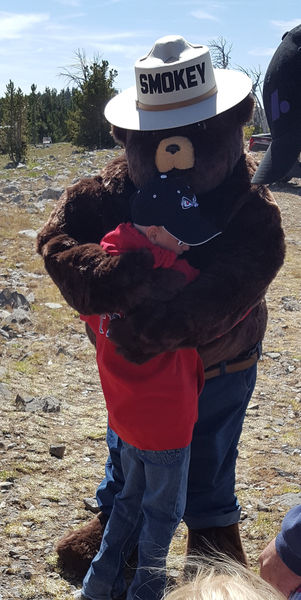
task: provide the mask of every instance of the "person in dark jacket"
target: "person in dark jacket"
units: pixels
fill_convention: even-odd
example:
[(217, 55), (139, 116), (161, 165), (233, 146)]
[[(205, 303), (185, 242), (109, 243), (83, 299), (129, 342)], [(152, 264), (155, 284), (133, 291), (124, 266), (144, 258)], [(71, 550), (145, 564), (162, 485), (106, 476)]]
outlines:
[(266, 72), (263, 88), (263, 99), (265, 112), (272, 137), (272, 141), (252, 180), (252, 183), (261, 184), (269, 184), (280, 180), (291, 170), (301, 150), (301, 87), (300, 83), (301, 73), (301, 24), (283, 35), (282, 41), (273, 56)]
[(272, 584), (275, 588), (279, 590), (288, 598), (292, 600), (301, 600), (301, 504), (290, 510), (282, 521), (281, 531), (265, 548), (259, 558), (260, 564), (260, 573), (261, 577)]
[[(123, 92), (109, 102), (106, 117), (112, 124), (113, 138), (125, 148), (125, 153), (108, 163), (100, 175), (80, 181), (66, 190), (39, 235), (37, 247), (44, 260), (46, 269), (68, 303), (79, 312), (86, 315), (121, 312), (127, 315), (125, 319), (115, 319), (110, 326), (111, 338), (125, 358), (138, 365), (165, 351), (174, 351), (181, 347), (196, 347), (204, 364), (206, 381), (199, 407), (199, 418), (193, 434), (184, 520), (188, 528), (187, 554), (208, 552), (208, 543), (246, 565), (247, 560), (239, 534), (240, 505), (235, 493), (235, 471), (239, 440), (247, 407), (255, 385), (257, 364), (267, 323), (266, 291), (283, 263), (285, 248), (280, 212), (270, 191), (264, 186), (250, 185), (256, 166), (252, 158), (243, 152), (243, 125), (251, 119), (254, 101), (250, 94), (252, 81), (240, 72), (213, 68), (207, 46), (190, 44), (180, 36), (167, 36), (157, 41), (149, 54), (150, 68), (146, 80), (159, 82), (158, 93), (143, 94), (138, 105), (136, 95)], [(199, 269), (199, 277), (179, 291), (175, 287), (176, 273), (171, 269), (152, 269), (152, 257), (145, 251), (123, 253), (119, 256), (110, 256), (99, 246), (99, 238), (131, 218), (129, 200), (133, 193), (157, 175), (165, 173), (185, 178), (194, 191), (201, 213), (214, 228), (209, 243), (189, 249), (185, 256), (191, 266)], [(105, 469), (105, 476), (96, 493), (99, 512), (90, 523), (65, 535), (58, 543), (56, 549), (65, 567), (84, 574), (99, 548), (104, 530), (123, 479), (120, 457), (121, 439), (116, 435), (109, 440), (109, 455)], [(146, 61), (144, 57), (134, 65), (145, 83)], [(191, 85), (179, 83), (184, 72)], [(206, 77), (200, 77), (201, 65), (205, 65)], [(154, 101), (160, 101), (162, 110), (157, 110)], [(166, 86), (166, 78), (170, 79), (173, 90)], [(177, 87), (171, 74), (176, 72)], [(203, 82), (210, 86), (202, 92)], [(173, 57), (173, 72), (169, 69)]]
[[(270, 146), (253, 178), (253, 182), (257, 184), (274, 182), (285, 176), (287, 172), (291, 169), (301, 150), (301, 88), (300, 84), (301, 70), (301, 24), (283, 35), (282, 41), (272, 58), (265, 77), (263, 89), (264, 106), (272, 137), (272, 141)], [(301, 600), (301, 504), (291, 509), (283, 520), (280, 533), (266, 546), (259, 558), (261, 577), (272, 584), (276, 588), (292, 600)]]

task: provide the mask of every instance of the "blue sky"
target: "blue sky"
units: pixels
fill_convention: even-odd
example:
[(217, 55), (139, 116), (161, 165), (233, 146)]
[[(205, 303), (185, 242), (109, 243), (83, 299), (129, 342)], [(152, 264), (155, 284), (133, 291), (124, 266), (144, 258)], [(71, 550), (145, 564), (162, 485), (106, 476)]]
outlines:
[(97, 53), (118, 71), (116, 86), (120, 91), (134, 84), (134, 61), (149, 51), (157, 38), (170, 34), (180, 34), (190, 42), (205, 44), (222, 36), (231, 46), (231, 67), (257, 68), (264, 74), (273, 53), (280, 42), (282, 34), (301, 22), (301, 0), (213, 0), (206, 2), (195, 0), (109, 0), (13, 0), (0, 0), (0, 96), (4, 95), (7, 83), (11, 79), (24, 93), (29, 93), (31, 84), (35, 82), (42, 93), (46, 86), (59, 90), (67, 86), (67, 81), (58, 73), (75, 62), (75, 50), (84, 50), (87, 58), (92, 59)]

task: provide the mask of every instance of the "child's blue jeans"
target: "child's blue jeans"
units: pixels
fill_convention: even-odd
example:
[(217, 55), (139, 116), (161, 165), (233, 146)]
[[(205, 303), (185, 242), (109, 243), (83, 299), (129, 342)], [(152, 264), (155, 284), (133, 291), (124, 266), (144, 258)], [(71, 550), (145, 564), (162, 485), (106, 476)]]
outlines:
[[(240, 518), (240, 507), (235, 494), (235, 469), (238, 452), (237, 448), (247, 407), (253, 392), (256, 380), (257, 364), (245, 370), (219, 376), (206, 381), (199, 403), (199, 412), (198, 421), (195, 425), (191, 447), (191, 457), (189, 471), (187, 503), (184, 516), (184, 521), (190, 529), (197, 529), (213, 527), (224, 527), (238, 522)], [(99, 506), (103, 513), (109, 515), (111, 511), (115, 495), (122, 489), (124, 478), (120, 462), (120, 455), (121, 442), (117, 435), (108, 428), (107, 439), (109, 454), (105, 469), (105, 477), (98, 487), (96, 495)]]
[(166, 558), (172, 537), (184, 513), (186, 502), (186, 494), (190, 455), (190, 446), (179, 449), (160, 451), (140, 450), (122, 441), (120, 448), (120, 458), (124, 479), (124, 484), (120, 492), (115, 497), (112, 511), (105, 530), (100, 550), (93, 560), (83, 583), (82, 593), (92, 600), (108, 600), (112, 597), (122, 594), (126, 587), (123, 578), (123, 568), (127, 559), (138, 542), (138, 566), (133, 580), (127, 592), (127, 600), (161, 600), (164, 590), (166, 577), (165, 570)]

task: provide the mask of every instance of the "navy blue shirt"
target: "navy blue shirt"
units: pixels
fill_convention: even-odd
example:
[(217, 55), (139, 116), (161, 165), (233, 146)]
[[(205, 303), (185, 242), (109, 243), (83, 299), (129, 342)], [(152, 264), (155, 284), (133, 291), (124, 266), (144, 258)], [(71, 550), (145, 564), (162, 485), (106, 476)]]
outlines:
[[(290, 510), (285, 517), (282, 523), (281, 531), (276, 538), (276, 549), (281, 559), (289, 569), (299, 576), (301, 576), (301, 505), (298, 505)], [(299, 598), (299, 595), (295, 597)]]

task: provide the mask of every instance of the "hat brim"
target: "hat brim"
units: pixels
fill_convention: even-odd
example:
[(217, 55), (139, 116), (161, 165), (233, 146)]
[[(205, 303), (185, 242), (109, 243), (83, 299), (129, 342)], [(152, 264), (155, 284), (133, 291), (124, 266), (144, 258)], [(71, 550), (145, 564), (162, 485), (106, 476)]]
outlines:
[(137, 94), (135, 86), (128, 89), (122, 92), (109, 101), (105, 109), (105, 116), (111, 124), (127, 129), (144, 131), (168, 129), (187, 125), (208, 119), (217, 115), (236, 105), (248, 95), (252, 87), (252, 81), (247, 75), (239, 71), (223, 69), (214, 69), (217, 88), (217, 93), (210, 97), (197, 103), (175, 109), (167, 110), (144, 110), (137, 108), (136, 104)]
[(216, 237), (223, 232), (218, 230), (209, 223), (208, 223), (206, 228), (206, 223), (197, 229), (194, 225), (193, 231), (187, 230), (183, 233), (183, 228), (179, 228), (173, 227), (172, 230), (167, 226), (163, 226), (173, 237), (185, 244), (192, 246), (197, 246), (206, 243), (215, 237)]
[(279, 181), (286, 176), (296, 161), (301, 150), (301, 124), (298, 128), (297, 126), (294, 131), (289, 131), (284, 135), (272, 141), (257, 169), (252, 179), (252, 183), (257, 184), (268, 184)]

